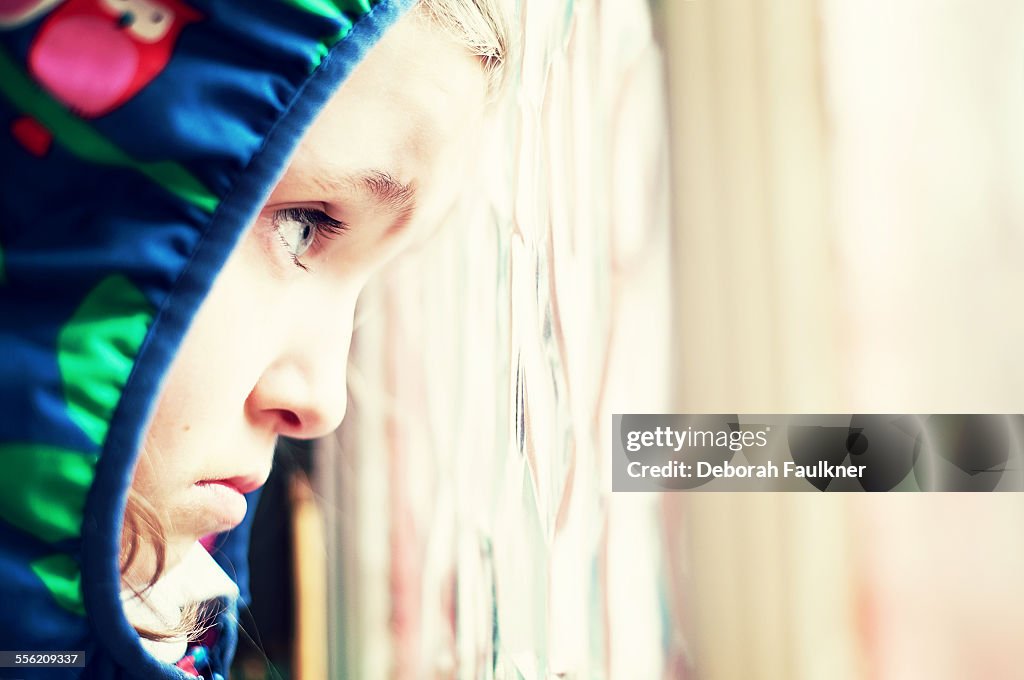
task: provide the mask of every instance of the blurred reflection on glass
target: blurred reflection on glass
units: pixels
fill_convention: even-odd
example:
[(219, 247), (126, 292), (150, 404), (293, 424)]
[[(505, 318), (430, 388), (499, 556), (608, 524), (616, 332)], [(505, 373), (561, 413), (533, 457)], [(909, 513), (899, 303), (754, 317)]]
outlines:
[(518, 6), (520, 60), (511, 97), (501, 102), (491, 148), (481, 149), (480, 181), (441, 234), (393, 268), (361, 302), (350, 372), (350, 409), (335, 450), (321, 457), (319, 486), (328, 506), (328, 551), (336, 568), (331, 575), (333, 676), (360, 678), (658, 678), (680, 662), (682, 650), (669, 609), (667, 571), (656, 496), (613, 497), (610, 492), (610, 414), (617, 409), (664, 411), (669, 407), (671, 309), (669, 271), (668, 154), (660, 53), (653, 42), (648, 5), (642, 0), (597, 3), (531, 0)]

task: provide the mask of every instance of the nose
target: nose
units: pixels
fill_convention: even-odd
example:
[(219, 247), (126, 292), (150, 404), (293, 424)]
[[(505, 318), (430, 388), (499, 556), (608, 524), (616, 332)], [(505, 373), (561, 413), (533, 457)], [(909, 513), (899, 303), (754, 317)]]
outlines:
[(270, 428), (277, 434), (300, 439), (312, 439), (330, 434), (340, 425), (347, 408), (346, 370), (352, 330), (354, 303), (353, 299), (339, 316), (338, 305), (331, 306), (331, 312), (325, 312), (289, 328), (283, 347), (264, 370), (246, 400), (247, 416), (261, 426)]

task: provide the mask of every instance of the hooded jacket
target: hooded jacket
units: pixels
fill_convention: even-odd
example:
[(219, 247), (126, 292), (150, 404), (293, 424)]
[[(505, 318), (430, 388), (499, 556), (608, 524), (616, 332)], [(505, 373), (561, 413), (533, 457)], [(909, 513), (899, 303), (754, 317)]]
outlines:
[[(121, 522), (136, 456), (164, 376), (193, 317), (236, 242), (256, 216), (302, 134), (321, 107), (381, 35), (414, 0), (269, 0), (258, 2), (218, 2), (214, 0), (20, 0), (0, 2), (0, 652), (81, 652), (84, 666), (58, 668), (0, 667), (0, 678), (182, 678), (191, 676), (148, 655), (121, 610), (119, 559)], [(228, 558), (245, 601), (247, 522), (224, 538), (219, 556)], [(230, 603), (211, 654), (211, 671), (226, 676), (237, 638)]]

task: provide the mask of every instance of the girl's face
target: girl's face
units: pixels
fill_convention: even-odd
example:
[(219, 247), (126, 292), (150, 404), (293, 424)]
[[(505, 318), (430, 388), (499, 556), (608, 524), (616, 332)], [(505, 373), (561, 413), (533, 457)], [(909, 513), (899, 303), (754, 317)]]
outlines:
[(316, 119), (259, 216), (233, 252), (196, 317), (169, 372), (136, 469), (133, 486), (162, 517), (170, 565), (201, 536), (229, 529), (241, 521), (246, 509), (242, 493), (255, 489), (267, 479), (277, 435), (311, 439), (330, 433), (340, 422), (346, 410), (346, 365), (356, 298), (368, 277), (412, 241), (424, 239), (439, 224), (463, 182), (484, 113), (486, 80), (479, 62), (462, 46), (413, 10), (386, 33)]

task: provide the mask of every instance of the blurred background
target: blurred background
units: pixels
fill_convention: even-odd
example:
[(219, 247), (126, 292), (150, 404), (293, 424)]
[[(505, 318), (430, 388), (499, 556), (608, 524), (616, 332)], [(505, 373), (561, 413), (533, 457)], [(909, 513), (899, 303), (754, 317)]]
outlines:
[(521, 0), (516, 6), (514, 77), (473, 187), (441, 236), (400, 261), (363, 296), (351, 358), (349, 415), (337, 436), (312, 448), (289, 447), (264, 496), (253, 552), (253, 617), (237, 676), (306, 678), (879, 679), (1024, 678), (1024, 500), (1017, 494), (611, 494), (611, 413), (1024, 413), (1024, 322), (1014, 303), (1024, 280), (1018, 261), (1024, 233), (1024, 4), (1012, 1), (918, 0), (843, 2), (839, 0)]
[[(1024, 281), (1020, 260), (1024, 221), (1024, 7), (1017, 2), (786, 0), (665, 0), (656, 9), (655, 26), (665, 50), (672, 126), (677, 367), (674, 408), (680, 412), (1019, 413), (1024, 407), (1024, 322), (1014, 310)], [(1019, 495), (946, 494), (837, 496), (677, 494), (666, 498), (667, 525), (684, 534), (688, 581), (678, 596), (696, 678), (1024, 678), (1016, 653), (1024, 642), (1024, 503)]]

